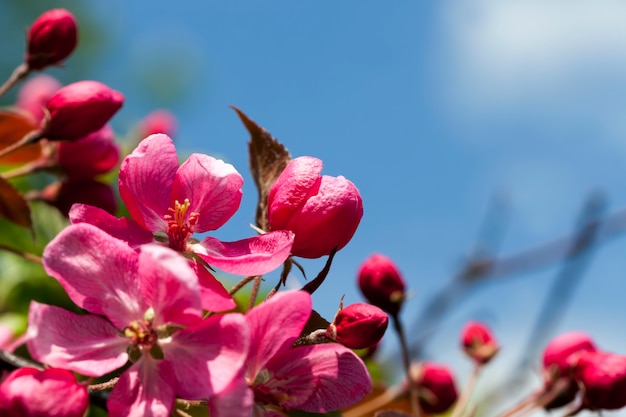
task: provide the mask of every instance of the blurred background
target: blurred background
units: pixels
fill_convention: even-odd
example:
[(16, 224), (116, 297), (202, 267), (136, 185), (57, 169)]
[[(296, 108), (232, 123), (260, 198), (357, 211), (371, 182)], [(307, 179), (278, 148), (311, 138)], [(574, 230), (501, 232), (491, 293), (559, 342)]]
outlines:
[[(285, 144), (292, 156), (311, 155), (324, 160), (324, 174), (347, 176), (359, 189), (364, 199), (364, 218), (351, 243), (337, 254), (327, 281), (314, 296), (315, 308), (331, 320), (344, 293), (346, 303), (364, 301), (355, 283), (358, 266), (375, 251), (391, 257), (402, 271), (412, 296), (401, 313), (416, 357), (447, 363), (454, 368), (459, 384), (465, 380), (472, 366), (459, 350), (458, 334), (465, 321), (477, 318), (491, 325), (503, 349), (478, 386), (479, 396), (497, 395), (496, 385), (505, 387), (508, 402), (519, 400), (514, 388), (539, 386), (539, 354), (549, 339), (563, 331), (578, 330), (591, 334), (602, 349), (626, 354), (623, 324), (626, 313), (626, 241), (622, 236), (625, 228), (626, 180), (626, 3), (616, 0), (442, 0), (435, 2), (394, 1), (296, 2), (123, 0), (75, 1), (3, 0), (0, 4), (0, 26), (7, 37), (0, 42), (0, 75), (4, 80), (22, 59), (24, 44), (17, 38), (41, 12), (54, 7), (69, 8), (79, 20), (80, 46), (62, 68), (45, 70), (66, 84), (81, 79), (97, 79), (124, 93), (127, 101), (112, 123), (121, 138), (131, 135), (140, 120), (156, 108), (169, 109), (177, 119), (176, 145), (181, 156), (194, 152), (210, 153), (233, 164), (246, 180), (241, 208), (225, 227), (211, 234), (225, 241), (251, 236), (257, 194), (248, 171), (247, 132), (228, 105), (235, 105)], [(377, 354), (392, 367), (398, 351), (395, 335), (389, 332)], [(324, 262), (302, 261), (309, 277), (315, 276)], [(304, 279), (294, 272), (289, 285), (302, 285)], [(0, 104), (12, 104), (14, 90)], [(267, 289), (278, 277), (267, 277)]]

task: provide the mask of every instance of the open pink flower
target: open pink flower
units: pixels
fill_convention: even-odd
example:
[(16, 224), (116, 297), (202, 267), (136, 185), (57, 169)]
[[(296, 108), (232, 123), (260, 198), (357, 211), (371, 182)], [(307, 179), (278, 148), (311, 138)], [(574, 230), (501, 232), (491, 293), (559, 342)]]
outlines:
[[(68, 369), (89, 376), (100, 376), (119, 369), (130, 360), (132, 364), (121, 376), (108, 401), (109, 416), (169, 416), (176, 397), (194, 400), (213, 397), (227, 388), (245, 383), (241, 375), (249, 343), (249, 334), (245, 318), (238, 313), (202, 318), (198, 281), (187, 261), (174, 251), (159, 245), (145, 245), (137, 251), (91, 224), (69, 225), (45, 249), (43, 259), (45, 270), (62, 285), (74, 303), (91, 314), (79, 315), (60, 308), (32, 302), (29, 313), (28, 348), (34, 358), (51, 366)], [(242, 409), (241, 417), (247, 416)]]
[(245, 376), (250, 389), (248, 395), (254, 395), (254, 417), (276, 417), (285, 415), (284, 411), (295, 409), (309, 412), (322, 413), (346, 408), (360, 401), (372, 388), (371, 379), (364, 364), (350, 349), (338, 344), (326, 344), (292, 347), (302, 331), (311, 313), (311, 295), (303, 291), (288, 291), (278, 293), (246, 314), (251, 332), (251, 343)]
[[(155, 134), (144, 139), (139, 145), (121, 164), (119, 179), (120, 194), (134, 220), (118, 219), (96, 208), (82, 205), (76, 206), (69, 212), (72, 223), (85, 222), (94, 224), (116, 237), (126, 241), (133, 247), (157, 240), (176, 250), (192, 257), (197, 255), (209, 264), (230, 273), (240, 275), (262, 275), (275, 269), (283, 263), (289, 255), (293, 241), (293, 233), (288, 231), (277, 231), (233, 242), (223, 242), (213, 237), (206, 237), (201, 241), (192, 238), (194, 232), (201, 233), (218, 229), (237, 211), (241, 200), (243, 179), (233, 166), (207, 155), (193, 153), (180, 167), (172, 139), (163, 134)], [(221, 286), (205, 268), (196, 263), (195, 267), (202, 285), (212, 287)], [(234, 303), (216, 305), (203, 297), (203, 307), (214, 312), (234, 307)]]

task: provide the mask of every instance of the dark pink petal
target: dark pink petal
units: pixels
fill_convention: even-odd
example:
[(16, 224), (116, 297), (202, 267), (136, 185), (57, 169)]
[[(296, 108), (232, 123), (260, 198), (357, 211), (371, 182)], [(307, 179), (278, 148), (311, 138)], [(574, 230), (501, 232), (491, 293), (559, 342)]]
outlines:
[(245, 276), (261, 275), (277, 269), (289, 257), (294, 236), (291, 231), (276, 231), (233, 242), (224, 242), (212, 237), (207, 237), (198, 244), (191, 245), (191, 249), (211, 265), (229, 273)]
[(82, 308), (92, 313), (106, 316), (119, 329), (125, 328), (131, 321), (142, 318), (148, 307), (140, 296), (140, 283), (138, 277), (138, 254), (124, 242), (113, 237), (93, 225), (82, 223), (69, 226), (58, 234), (46, 247), (43, 254), (43, 264), (47, 273), (58, 280), (73, 301)]
[(269, 217), (270, 222), (275, 230), (282, 229), (288, 229), (287, 222), (291, 217), (292, 213), (305, 203), (310, 193), (318, 186), (319, 177), (323, 167), (322, 161), (313, 157), (304, 156), (293, 159), (290, 162), (273, 185), (268, 197)]
[(172, 323), (187, 325), (194, 323), (202, 318), (202, 309), (200, 303), (200, 289), (196, 275), (186, 259), (178, 253), (166, 247), (155, 244), (142, 246), (139, 250), (139, 266), (138, 271), (141, 288), (141, 297), (154, 311), (154, 325), (158, 326), (163, 324)]
[(191, 264), (198, 278), (200, 286), (202, 308), (212, 312), (221, 312), (230, 310), (236, 307), (236, 303), (221, 283), (202, 265), (198, 262), (192, 262)]
[(218, 229), (236, 212), (241, 202), (242, 194), (243, 179), (233, 166), (207, 155), (193, 154), (180, 167), (177, 172), (172, 190), (171, 205), (177, 200), (182, 205), (187, 198), (190, 203), (188, 213), (196, 212), (200, 215), (194, 231), (203, 232)]
[(275, 380), (300, 374), (302, 379), (299, 385), (293, 378), (288, 388), (299, 387), (303, 390), (310, 383), (308, 379), (312, 377), (314, 388), (310, 396), (302, 396), (297, 400), (293, 400), (293, 408), (310, 412), (323, 413), (343, 409), (360, 402), (372, 389), (372, 384), (370, 376), (362, 360), (348, 348), (335, 344), (323, 344), (291, 349), (273, 359), (267, 366), (268, 370), (275, 375)]
[(166, 222), (163, 218), (168, 212), (174, 179), (178, 168), (178, 161), (175, 148), (171, 139), (163, 134), (155, 134), (144, 139), (133, 152), (124, 159), (120, 167), (119, 180), (119, 189), (122, 198), (134, 220), (147, 230), (154, 231), (166, 231)]
[(166, 361), (171, 362), (175, 372), (177, 385), (176, 394), (185, 399), (195, 400), (218, 395), (233, 384), (243, 382), (242, 371), (249, 347), (249, 333), (247, 324), (244, 316), (234, 313), (224, 315), (212, 316), (194, 325), (173, 334), (171, 343), (161, 343)]
[(264, 369), (267, 362), (282, 351), (289, 350), (302, 331), (311, 313), (312, 303), (310, 294), (303, 291), (295, 290), (280, 292), (251, 310), (245, 315), (250, 326), (251, 338), (250, 354), (247, 363), (247, 377), (254, 379), (259, 372)]
[(123, 373), (112, 391), (107, 404), (107, 408), (109, 412), (109, 417), (168, 417), (174, 405), (175, 396), (174, 389), (174, 374), (168, 361), (157, 361), (146, 355)]
[(69, 219), (72, 224), (83, 223), (91, 224), (103, 230), (115, 238), (125, 241), (132, 247), (136, 247), (154, 241), (153, 234), (139, 225), (134, 221), (125, 217), (117, 218), (105, 211), (97, 207), (83, 204), (74, 204), (69, 212)]
[(129, 342), (107, 321), (99, 316), (91, 315), (77, 315), (61, 308), (38, 303), (33, 301), (30, 306), (29, 317), (29, 324), (27, 332), (27, 345), (30, 353), (37, 361), (56, 367), (73, 370), (82, 374), (92, 376), (100, 376), (119, 368), (127, 362), (128, 356), (126, 352)]
[[(6, 416), (35, 417), (84, 417), (89, 403), (89, 398), (85, 386), (78, 383), (73, 374), (69, 371), (63, 369), (51, 368), (42, 371), (34, 368), (20, 368), (10, 373), (0, 386), (0, 415)], [(58, 400), (63, 397), (63, 401)]]
[(250, 417), (252, 408), (254, 401), (253, 393), (248, 386), (242, 374), (235, 379), (231, 385), (219, 394), (209, 398), (208, 405), (211, 417)]
[(110, 171), (118, 164), (120, 156), (120, 147), (115, 141), (115, 133), (108, 123), (102, 128), (81, 139), (75, 141), (61, 142), (57, 143), (57, 153), (56, 155), (58, 163), (66, 174), (71, 177), (92, 178), (96, 176)]

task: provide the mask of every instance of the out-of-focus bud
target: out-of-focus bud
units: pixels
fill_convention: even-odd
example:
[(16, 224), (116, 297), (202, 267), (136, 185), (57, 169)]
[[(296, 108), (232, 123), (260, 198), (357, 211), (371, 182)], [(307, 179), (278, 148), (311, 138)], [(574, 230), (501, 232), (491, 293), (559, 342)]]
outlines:
[(32, 368), (19, 368), (8, 375), (0, 385), (0, 415), (5, 416), (36, 417), (84, 417), (89, 403), (89, 398), (85, 386), (78, 384), (73, 374), (69, 371), (61, 369), (51, 368), (42, 371)]
[(39, 70), (51, 65), (54, 65), (59, 63), (69, 56), (76, 47), (78, 38), (76, 21), (73, 15), (68, 10), (62, 9), (52, 9), (39, 16), (33, 23), (28, 31), (27, 40), (27, 51), (25, 57), (25, 62), (30, 70)]
[(334, 319), (327, 329), (326, 333), (326, 337), (331, 340), (338, 342), (351, 349), (364, 349), (372, 346), (378, 343), (382, 338), (388, 326), (388, 318), (386, 313), (376, 306), (364, 303), (355, 303), (339, 310)]
[(397, 316), (405, 298), (405, 283), (398, 269), (392, 260), (385, 256), (380, 254), (373, 254), (363, 262), (358, 272), (358, 283), (362, 293), (369, 302), (385, 311), (393, 316)]
[(354, 184), (342, 176), (334, 177), (320, 174), (323, 166), (322, 161), (316, 158), (306, 156), (292, 159), (272, 187), (268, 197), (268, 217), (270, 230), (289, 230), (296, 233), (291, 255), (307, 258), (318, 258), (329, 254), (335, 249), (340, 250), (350, 241), (358, 226), (363, 214), (362, 198)]
[(428, 414), (437, 414), (444, 413), (449, 410), (458, 399), (458, 393), (452, 372), (447, 366), (426, 362), (412, 365), (410, 373), (418, 388), (419, 400), (419, 404), (422, 411)]
[(114, 142), (115, 135), (113, 129), (107, 124), (101, 129), (86, 136), (86, 137), (79, 140), (67, 142), (57, 142), (57, 148), (56, 159), (58, 164), (67, 175), (72, 178), (92, 178), (98, 175), (108, 172), (114, 168), (119, 161), (120, 155), (120, 150), (119, 145)]
[(463, 327), (461, 334), (461, 344), (466, 354), (476, 362), (480, 364), (485, 364), (493, 358), (499, 350), (499, 346), (490, 329), (483, 323), (475, 321), (470, 321)]
[(603, 352), (585, 351), (580, 354), (573, 368), (574, 379), (578, 382), (581, 387), (582, 395), (582, 407), (591, 410), (613, 410), (626, 407), (626, 356)]
[(176, 133), (177, 123), (175, 116), (169, 111), (162, 109), (158, 109), (149, 114), (140, 122), (139, 133), (140, 138), (144, 138), (153, 134), (163, 133), (171, 137), (174, 137)]
[(50, 140), (75, 140), (80, 139), (102, 128), (123, 105), (124, 97), (120, 92), (113, 90), (104, 84), (96, 81), (86, 80), (70, 84), (60, 89), (51, 97), (46, 106), (50, 117), (45, 122), (40, 135)]
[(58, 209), (63, 215), (67, 216), (72, 205), (76, 203), (86, 204), (100, 208), (111, 214), (115, 214), (117, 207), (115, 195), (111, 187), (107, 184), (102, 183), (89, 178), (80, 178), (76, 179), (67, 179), (62, 182), (56, 182), (49, 185), (41, 192), (41, 199)]
[(560, 386), (563, 387), (553, 400), (544, 407), (547, 409), (558, 408), (570, 403), (575, 399), (578, 392), (578, 386), (572, 377), (572, 368), (580, 356), (584, 352), (596, 352), (596, 347), (590, 336), (582, 332), (572, 331), (557, 336), (549, 342), (544, 351), (543, 356), (544, 391), (548, 391)]
[(32, 115), (37, 124), (44, 118), (44, 108), (46, 104), (56, 91), (62, 87), (61, 83), (53, 77), (45, 74), (39, 74), (25, 82), (18, 92), (16, 106), (21, 109)]

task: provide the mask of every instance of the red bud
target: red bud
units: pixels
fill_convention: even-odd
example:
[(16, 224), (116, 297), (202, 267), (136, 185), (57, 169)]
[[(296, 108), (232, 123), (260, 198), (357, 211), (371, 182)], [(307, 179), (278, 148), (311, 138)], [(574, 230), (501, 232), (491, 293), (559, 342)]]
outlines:
[(358, 273), (358, 282), (362, 293), (369, 302), (394, 316), (398, 314), (405, 296), (405, 283), (398, 269), (392, 260), (380, 254), (373, 254), (362, 264)]
[(355, 303), (340, 310), (335, 317), (334, 321), (328, 327), (326, 334), (329, 339), (336, 341), (351, 349), (362, 349), (370, 347), (378, 343), (384, 335), (388, 325), (388, 318), (386, 313), (379, 308), (370, 304), (360, 303)]
[(466, 324), (461, 333), (461, 343), (466, 354), (476, 362), (480, 364), (485, 364), (488, 362), (495, 356), (499, 349), (498, 344), (489, 328), (485, 324), (475, 321), (471, 321)]
[(412, 366), (411, 374), (418, 388), (419, 398), (419, 404), (422, 411), (428, 414), (437, 414), (444, 413), (449, 410), (458, 398), (458, 394), (453, 375), (447, 366), (426, 362)]
[(580, 354), (574, 368), (574, 377), (581, 386), (582, 396), (582, 407), (591, 410), (598, 410), (603, 409), (612, 410), (621, 408), (626, 406), (626, 356), (603, 352), (586, 351)]
[(52, 9), (39, 16), (33, 23), (28, 31), (27, 40), (27, 52), (25, 58), (26, 63), (29, 69), (35, 70), (39, 70), (45, 67), (59, 63), (69, 56), (75, 48), (77, 43), (77, 25), (74, 16), (68, 11), (64, 9)]
[(139, 137), (144, 138), (153, 134), (162, 133), (171, 137), (175, 136), (176, 128), (176, 119), (173, 114), (166, 110), (160, 109), (161, 110), (156, 110), (146, 116), (140, 123)]

